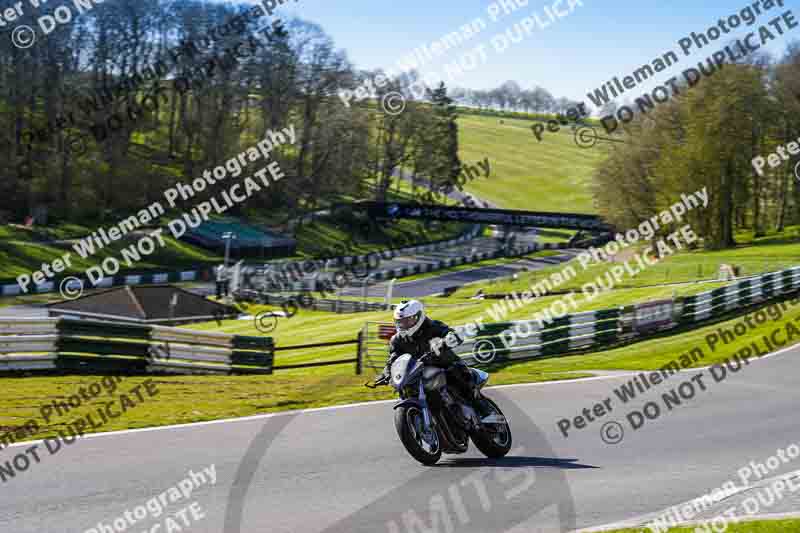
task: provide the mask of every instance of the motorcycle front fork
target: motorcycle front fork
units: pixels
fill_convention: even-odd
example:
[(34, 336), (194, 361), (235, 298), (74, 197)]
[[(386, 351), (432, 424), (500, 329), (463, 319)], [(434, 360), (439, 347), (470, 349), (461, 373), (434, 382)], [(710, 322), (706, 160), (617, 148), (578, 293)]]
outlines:
[(425, 426), (428, 431), (433, 431), (430, 411), (427, 402), (422, 380), (419, 380), (419, 399), (423, 408), (422, 410), (423, 414), (423, 418)]

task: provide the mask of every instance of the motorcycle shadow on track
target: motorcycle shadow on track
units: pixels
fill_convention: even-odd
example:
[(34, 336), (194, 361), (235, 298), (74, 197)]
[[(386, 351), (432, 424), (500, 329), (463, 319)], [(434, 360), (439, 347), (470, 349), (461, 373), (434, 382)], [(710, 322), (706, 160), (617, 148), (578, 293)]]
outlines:
[(578, 459), (549, 458), (543, 457), (521, 456), (507, 456), (499, 459), (483, 458), (454, 458), (444, 460), (433, 466), (438, 467), (491, 467), (514, 468), (526, 468), (533, 467), (565, 469), (594, 469), (600, 467), (578, 463)]

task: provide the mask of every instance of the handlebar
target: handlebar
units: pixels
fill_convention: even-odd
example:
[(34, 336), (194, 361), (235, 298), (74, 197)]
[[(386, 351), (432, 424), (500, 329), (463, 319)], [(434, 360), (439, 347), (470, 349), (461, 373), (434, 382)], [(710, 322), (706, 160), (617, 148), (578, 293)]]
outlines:
[[(389, 375), (382, 375), (373, 382), (368, 382), (364, 384), (365, 387), (374, 389), (381, 385), (387, 385), (390, 383), (391, 379)], [(427, 359), (432, 357), (436, 355), (432, 352), (426, 352), (417, 359), (419, 362), (423, 362)]]
[(373, 382), (368, 382), (364, 384), (365, 387), (372, 388), (372, 389), (376, 388), (381, 385), (385, 385), (389, 383), (390, 381), (390, 377), (388, 376), (381, 376)]

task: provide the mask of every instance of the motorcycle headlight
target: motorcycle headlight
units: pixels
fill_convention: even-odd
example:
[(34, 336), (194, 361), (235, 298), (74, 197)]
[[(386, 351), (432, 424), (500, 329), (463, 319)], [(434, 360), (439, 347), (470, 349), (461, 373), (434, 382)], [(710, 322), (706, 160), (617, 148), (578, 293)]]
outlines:
[(423, 373), (423, 382), (425, 390), (436, 390), (443, 387), (446, 383), (446, 374), (444, 370), (434, 367), (426, 367)]

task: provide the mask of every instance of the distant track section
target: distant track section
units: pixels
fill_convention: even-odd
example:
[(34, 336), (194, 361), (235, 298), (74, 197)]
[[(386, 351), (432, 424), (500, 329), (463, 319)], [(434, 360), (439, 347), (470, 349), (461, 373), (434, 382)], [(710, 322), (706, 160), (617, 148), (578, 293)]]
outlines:
[(603, 221), (600, 217), (595, 215), (542, 212), (515, 210), (430, 205), (402, 203), (360, 202), (352, 204), (352, 208), (366, 210), (370, 218), (388, 218), (392, 219), (407, 218), (494, 224), (583, 230), (604, 232), (612, 231), (613, 227)]

